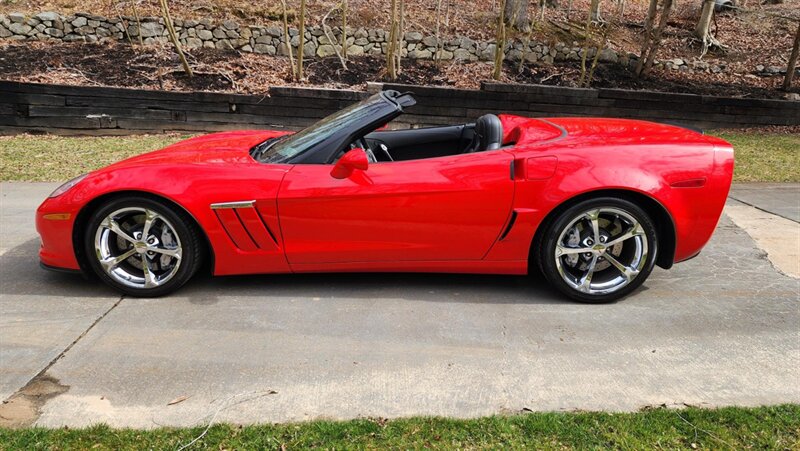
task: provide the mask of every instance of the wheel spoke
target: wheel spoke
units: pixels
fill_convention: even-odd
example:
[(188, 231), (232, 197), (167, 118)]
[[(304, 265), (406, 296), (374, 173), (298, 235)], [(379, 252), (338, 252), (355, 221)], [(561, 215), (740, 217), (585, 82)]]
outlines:
[(142, 233), (142, 240), (146, 242), (149, 236), (150, 230), (153, 224), (159, 217), (154, 211), (145, 208), (145, 220)]
[(131, 249), (126, 252), (118, 256), (109, 257), (105, 259), (99, 261), (103, 267), (103, 268), (108, 274), (121, 263), (135, 254), (136, 254), (136, 249)]
[(630, 229), (621, 235), (605, 243), (607, 247), (610, 247), (625, 241), (631, 238), (644, 235), (644, 231), (638, 222), (632, 225)]
[(180, 248), (170, 249), (166, 248), (154, 247), (148, 247), (148, 251), (151, 251), (176, 258), (177, 259), (181, 259), (182, 256)]
[(593, 251), (592, 248), (575, 248), (559, 245), (557, 245), (556, 250), (556, 257), (559, 257), (563, 255), (590, 253)]
[(592, 229), (594, 243), (599, 243), (600, 241), (599, 220), (600, 210), (598, 209), (587, 212), (586, 215), (590, 221)]
[(617, 260), (614, 256), (609, 253), (605, 253), (604, 257), (609, 263), (622, 273), (622, 274), (627, 280), (629, 282), (635, 278), (639, 273), (639, 271), (633, 268), (625, 266)]
[(597, 254), (594, 254), (591, 261), (588, 266), (586, 272), (583, 276), (578, 282), (578, 290), (585, 292), (590, 292), (592, 278), (594, 273), (598, 258)]
[(106, 228), (125, 240), (132, 243), (136, 242), (136, 240), (123, 230), (119, 224), (113, 218), (109, 216), (101, 223), (101, 227)]
[(157, 280), (156, 282), (155, 276), (149, 266), (148, 258), (142, 258), (144, 278), (145, 280), (144, 288), (152, 288), (158, 285)]

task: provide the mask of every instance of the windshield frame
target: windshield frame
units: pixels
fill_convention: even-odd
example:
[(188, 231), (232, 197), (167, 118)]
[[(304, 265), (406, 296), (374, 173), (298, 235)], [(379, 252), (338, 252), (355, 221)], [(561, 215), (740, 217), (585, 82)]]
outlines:
[[(358, 137), (381, 126), (402, 114), (402, 105), (396, 101), (400, 93), (390, 90), (377, 93), (359, 102), (350, 105), (324, 118), (294, 134), (287, 135), (270, 143), (266, 141), (254, 147), (254, 158), (261, 163), (270, 164), (329, 164), (337, 154)], [(255, 152), (264, 143), (266, 147)]]

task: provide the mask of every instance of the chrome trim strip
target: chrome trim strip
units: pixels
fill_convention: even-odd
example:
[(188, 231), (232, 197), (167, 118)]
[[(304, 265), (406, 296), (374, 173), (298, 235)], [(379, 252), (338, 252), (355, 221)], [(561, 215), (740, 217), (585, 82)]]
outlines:
[(254, 200), (250, 200), (248, 201), (239, 201), (229, 202), (215, 203), (210, 205), (210, 209), (223, 209), (246, 208), (253, 208), (256, 201)]

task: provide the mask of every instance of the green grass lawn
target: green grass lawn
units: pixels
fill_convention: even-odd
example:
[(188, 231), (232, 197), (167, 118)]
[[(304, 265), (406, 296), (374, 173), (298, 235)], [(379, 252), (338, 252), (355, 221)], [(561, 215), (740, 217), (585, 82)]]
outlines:
[(735, 168), (734, 181), (743, 182), (800, 182), (800, 134), (763, 134), (721, 130), (710, 132), (728, 141), (734, 146), (735, 154)]
[[(466, 420), (435, 418), (415, 418), (392, 420), (317, 421), (291, 424), (246, 426), (215, 425), (189, 449), (296, 449), (313, 448), (338, 449), (413, 449), (427, 448), (448, 449), (694, 449), (767, 449), (800, 450), (800, 405), (782, 405), (774, 407), (705, 409), (690, 408), (677, 410), (660, 408), (633, 413), (532, 413), (510, 416), (497, 416)], [(0, 450), (74, 449), (177, 449), (201, 434), (205, 427), (185, 428), (163, 428), (151, 430), (114, 429), (106, 426), (97, 426), (86, 429), (54, 429), (32, 428), (16, 430), (0, 429)]]
[[(64, 181), (83, 173), (137, 154), (160, 148), (187, 137), (178, 135), (152, 135), (121, 137), (61, 137), (29, 136), (0, 137), (0, 181)], [(800, 182), (800, 136), (788, 134), (771, 134), (730, 131), (710, 132), (727, 140), (733, 144), (736, 152), (736, 167), (734, 180), (741, 182)]]
[(0, 137), (0, 181), (65, 181), (81, 174), (129, 157), (161, 148), (188, 137), (179, 135), (146, 135), (119, 137), (67, 137), (31, 135)]

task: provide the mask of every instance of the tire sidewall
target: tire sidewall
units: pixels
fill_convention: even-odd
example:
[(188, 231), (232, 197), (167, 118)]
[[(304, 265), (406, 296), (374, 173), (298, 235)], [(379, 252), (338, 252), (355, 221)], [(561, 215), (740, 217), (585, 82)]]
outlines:
[[(586, 303), (605, 303), (614, 301), (626, 296), (642, 285), (652, 271), (657, 258), (658, 246), (657, 228), (645, 211), (634, 203), (624, 199), (608, 197), (600, 197), (579, 202), (560, 213), (548, 224), (539, 248), (538, 264), (542, 273), (551, 285), (575, 301)], [(634, 280), (627, 285), (615, 292), (599, 295), (583, 293), (574, 289), (563, 280), (557, 269), (554, 256), (558, 239), (561, 233), (575, 217), (581, 213), (595, 208), (614, 208), (621, 209), (635, 218), (640, 224), (645, 232), (648, 248), (648, 254), (643, 268)]]
[[(124, 294), (137, 297), (156, 297), (165, 295), (179, 288), (187, 282), (195, 273), (200, 259), (199, 248), (199, 241), (191, 220), (187, 218), (185, 214), (177, 213), (171, 208), (163, 203), (147, 197), (133, 196), (125, 196), (108, 201), (90, 215), (84, 234), (84, 251), (91, 269), (102, 281)], [(130, 207), (137, 208), (147, 208), (166, 218), (173, 227), (181, 243), (181, 263), (176, 274), (164, 284), (153, 288), (135, 288), (120, 283), (108, 275), (103, 269), (96, 256), (95, 243), (95, 236), (101, 222), (111, 213), (117, 210)]]

